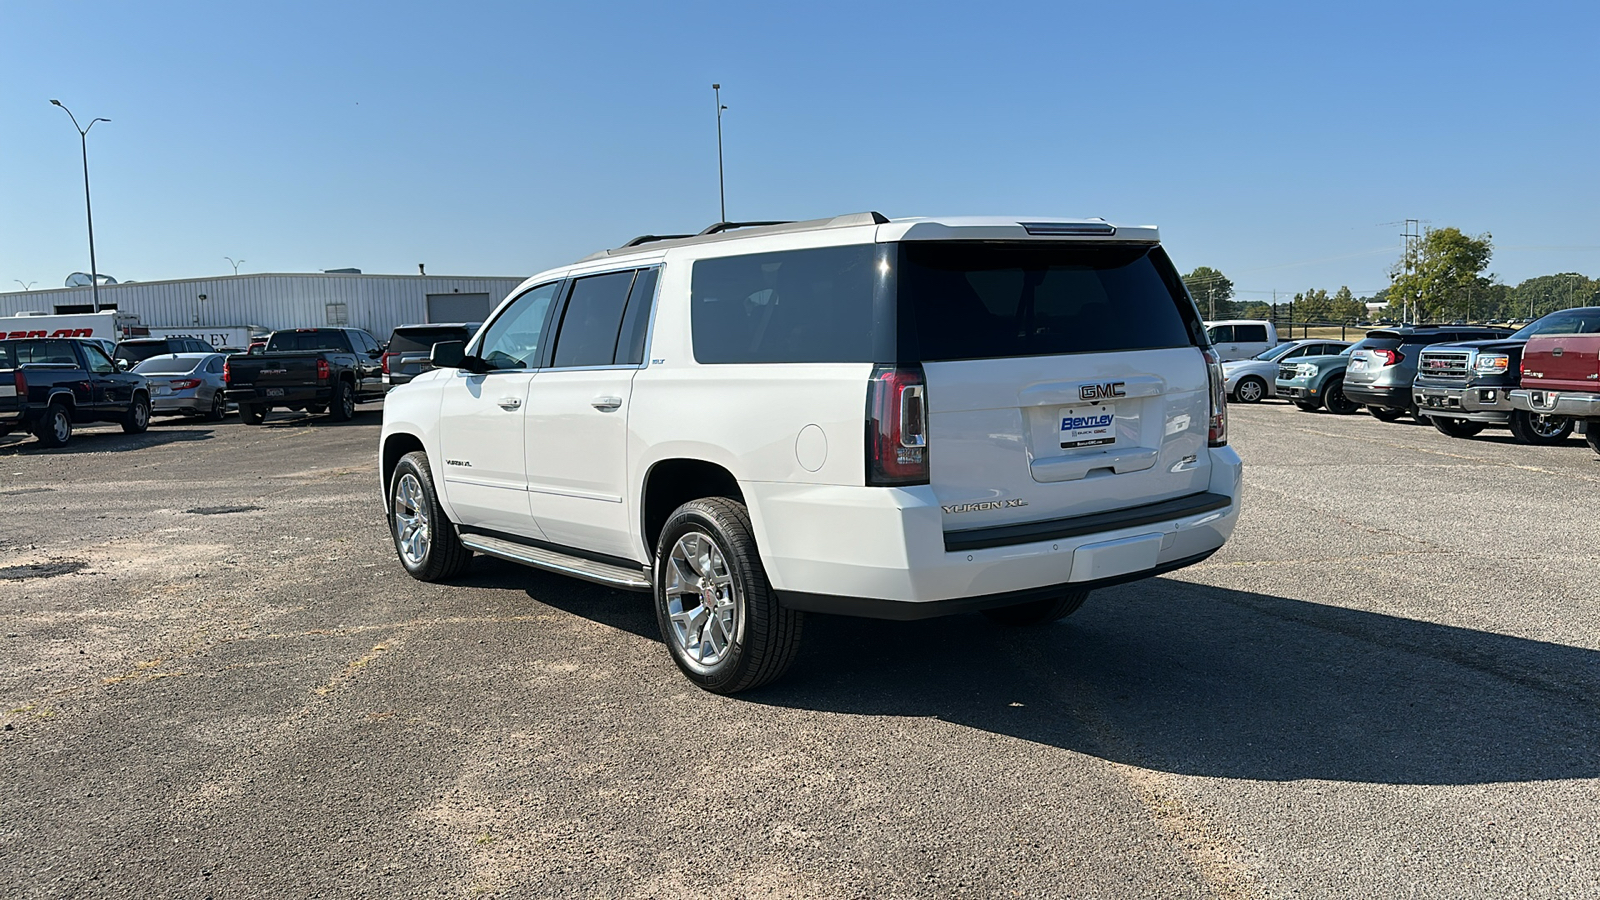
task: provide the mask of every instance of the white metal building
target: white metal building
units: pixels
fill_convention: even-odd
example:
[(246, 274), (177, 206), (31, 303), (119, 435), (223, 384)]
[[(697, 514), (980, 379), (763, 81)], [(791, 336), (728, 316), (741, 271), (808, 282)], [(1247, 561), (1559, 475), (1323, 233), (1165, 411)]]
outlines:
[[(517, 277), (478, 277), (383, 275), (332, 273), (245, 274), (241, 275), (99, 286), (100, 307), (136, 314), (144, 326), (175, 327), (255, 325), (267, 330), (342, 325), (363, 328), (383, 342), (395, 326), (415, 323), (480, 321), (524, 279)], [(64, 313), (92, 311), (90, 287), (0, 293), (0, 315), (8, 316), (26, 312)]]

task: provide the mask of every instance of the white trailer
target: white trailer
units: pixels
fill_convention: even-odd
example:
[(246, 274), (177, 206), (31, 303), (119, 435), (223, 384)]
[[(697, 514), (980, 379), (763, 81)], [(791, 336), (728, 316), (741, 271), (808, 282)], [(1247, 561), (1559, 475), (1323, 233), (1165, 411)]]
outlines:
[(26, 313), (14, 316), (0, 317), (0, 338), (13, 339), (59, 337), (98, 338), (115, 342), (129, 337), (142, 336), (145, 332), (136, 315), (112, 310), (97, 313), (63, 314)]
[(230, 348), (242, 351), (247, 348), (255, 336), (269, 334), (270, 330), (258, 325), (234, 325), (230, 326), (147, 326), (149, 337), (179, 337), (192, 338), (206, 341), (218, 350)]

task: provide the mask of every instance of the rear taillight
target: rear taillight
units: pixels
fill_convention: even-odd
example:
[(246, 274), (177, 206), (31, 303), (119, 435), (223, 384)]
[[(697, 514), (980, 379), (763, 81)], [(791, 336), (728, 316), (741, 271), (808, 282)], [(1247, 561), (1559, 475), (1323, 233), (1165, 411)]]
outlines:
[(14, 380), (16, 392), (18, 397), (25, 400), (27, 396), (28, 387), (25, 373), (21, 368), (14, 371)]
[(331, 369), (329, 363), (324, 359), (318, 359), (316, 362), (317, 378), (324, 381), (329, 380), (331, 376)]
[(225, 384), (231, 382), (231, 368), (229, 363), (225, 361), (223, 369), (223, 380)]
[(883, 366), (876, 369), (869, 381), (867, 401), (866, 440), (867, 465), (866, 482), (869, 486), (885, 486), (925, 484), (929, 482), (926, 390), (922, 370), (914, 367), (898, 368)]
[(392, 353), (384, 353), (381, 358), (382, 370), (383, 374), (391, 374), (391, 366), (390, 359), (400, 354)]
[(1381, 365), (1386, 367), (1394, 365), (1404, 360), (1405, 358), (1404, 354), (1396, 350), (1376, 349), (1368, 351), (1374, 358), (1381, 361)]
[(1213, 349), (1208, 348), (1202, 352), (1207, 366), (1210, 399), (1209, 410), (1208, 443), (1210, 447), (1221, 447), (1227, 445), (1227, 416), (1225, 378), (1222, 369), (1220, 355)]
[(185, 390), (197, 388), (203, 383), (198, 379), (179, 379), (170, 381), (170, 385), (173, 390)]

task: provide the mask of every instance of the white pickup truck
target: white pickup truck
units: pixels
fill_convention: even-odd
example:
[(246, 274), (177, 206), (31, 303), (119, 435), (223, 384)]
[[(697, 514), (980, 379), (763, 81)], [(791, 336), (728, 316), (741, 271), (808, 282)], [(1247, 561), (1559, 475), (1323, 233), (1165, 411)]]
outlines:
[(387, 396), (380, 448), (384, 498), (401, 564), (422, 581), (449, 579), (479, 553), (653, 595), (666, 646), (683, 673), (707, 690), (728, 693), (760, 686), (783, 673), (795, 656), (806, 611), (906, 619), (980, 610), (1000, 624), (1042, 624), (1076, 611), (1092, 589), (1171, 571), (1209, 557), (1229, 538), (1239, 513), (1240, 460), (1227, 444), (1222, 374), (1197, 312), (1151, 227), (1120, 227), (1098, 220), (902, 219), (867, 213), (809, 222), (714, 226), (695, 236), (647, 236), (530, 279), (506, 300), (471, 341), (434, 344), (432, 369)]

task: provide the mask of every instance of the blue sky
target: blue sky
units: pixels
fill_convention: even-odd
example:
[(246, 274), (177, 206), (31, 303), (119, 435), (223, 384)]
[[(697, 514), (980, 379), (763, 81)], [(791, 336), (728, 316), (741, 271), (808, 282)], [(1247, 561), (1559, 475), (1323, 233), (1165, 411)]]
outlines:
[(713, 81), (722, 82), (729, 218), (808, 218), (872, 209), (894, 216), (957, 214), (1089, 215), (1158, 226), (1179, 267), (1213, 266), (1232, 276), (1246, 300), (1345, 283), (1362, 294), (1385, 286), (1406, 217), (1495, 236), (1493, 271), (1509, 282), (1561, 270), (1600, 275), (1600, 72), (1592, 39), (1600, 30), (1600, 4), (1570, 4), (824, 3), (771, 4), (37, 3), (0, 3), (0, 290), (53, 286), (88, 266), (78, 136), (49, 99), (58, 97), (82, 119), (106, 117), (89, 136), (99, 270), (125, 280), (227, 274), (231, 255), (250, 273), (354, 266), (373, 272), (525, 276), (645, 232), (696, 230), (718, 218)]

